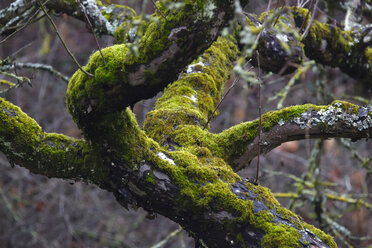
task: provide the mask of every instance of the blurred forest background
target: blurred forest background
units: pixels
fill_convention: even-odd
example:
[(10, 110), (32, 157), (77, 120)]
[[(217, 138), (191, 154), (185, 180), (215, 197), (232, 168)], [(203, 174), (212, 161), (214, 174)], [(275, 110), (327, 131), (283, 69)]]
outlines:
[[(87, 247), (126, 247), (130, 248), (165, 247), (193, 247), (193, 240), (173, 222), (161, 216), (154, 218), (141, 209), (128, 211), (117, 203), (112, 194), (90, 185), (48, 178), (33, 174), (17, 165), (13, 169), (2, 155), (0, 161), (0, 247), (70, 248)], [(322, 141), (308, 140), (285, 143), (261, 158), (260, 183), (276, 192), (278, 199), (284, 206), (292, 208), (308, 222), (321, 227), (335, 237), (340, 247), (372, 247), (372, 163), (369, 159), (372, 155), (372, 142), (368, 140), (353, 142), (349, 140), (331, 139)], [(65, 107), (65, 95), (67, 83), (47, 72), (29, 70), (17, 70), (18, 75), (30, 77), (32, 86), (26, 85), (1, 95), (17, 105), (40, 124), (48, 132), (57, 132), (80, 138), (81, 134), (73, 122)], [(334, 99), (344, 99), (362, 105), (372, 105), (372, 82), (361, 84), (337, 69), (314, 64), (309, 67), (294, 84), (283, 102), (284, 106), (308, 103), (329, 103)], [(3, 60), (9, 56), (16, 62), (31, 62), (48, 64), (69, 77), (77, 70), (46, 18), (34, 23), (4, 43), (0, 45), (0, 56)], [(212, 131), (218, 132), (238, 123), (258, 118), (258, 88), (240, 80), (226, 97), (219, 110), (220, 116), (212, 122)], [(89, 57), (97, 49), (93, 37), (86, 24), (63, 14), (53, 13), (53, 18), (67, 45), (82, 65), (86, 64)], [(293, 75), (280, 76), (264, 73), (262, 77), (263, 112), (276, 109), (279, 98), (272, 100), (287, 84)], [(342, 1), (321, 1), (315, 18), (321, 21), (341, 25), (345, 17), (345, 7)], [(150, 1), (138, 0), (110, 2), (131, 6), (139, 13), (151, 14), (155, 9)], [(141, 124), (146, 114), (152, 107), (156, 98), (137, 103), (133, 109)], [(267, 1), (252, 0), (245, 10), (250, 13), (263, 13), (267, 6)], [(256, 161), (252, 161), (249, 167), (239, 172), (242, 177), (254, 178)], [(105, 47), (115, 44), (113, 37), (99, 37), (100, 46)], [(297, 1), (273, 1), (273, 6), (294, 5)], [(0, 0), (0, 8), (7, 7), (11, 0)], [(168, 238), (164, 245), (154, 246)], [(371, 22), (366, 13), (365, 22)], [(227, 89), (232, 83), (233, 79), (226, 84)]]

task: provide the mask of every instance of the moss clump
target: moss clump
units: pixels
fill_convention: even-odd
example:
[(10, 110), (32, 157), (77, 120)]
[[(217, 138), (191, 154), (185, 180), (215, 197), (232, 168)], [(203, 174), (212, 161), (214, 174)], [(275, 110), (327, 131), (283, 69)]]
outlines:
[(265, 113), (262, 117), (262, 127), (263, 131), (270, 131), (273, 126), (277, 125), (280, 120), (282, 120), (286, 122), (294, 118), (295, 117), (300, 117), (302, 113), (304, 113), (312, 110), (317, 111), (321, 109), (321, 108), (325, 108), (325, 106), (321, 106), (310, 104), (307, 104), (303, 105), (298, 105), (289, 107), (274, 111), (272, 111)]
[(359, 106), (348, 102), (339, 100), (336, 100), (332, 102), (331, 105), (336, 105), (344, 110), (346, 113), (351, 114), (355, 114), (357, 115), (359, 111)]
[(332, 236), (329, 235), (309, 224), (305, 223), (303, 223), (304, 227), (312, 232), (316, 235), (330, 247), (333, 248), (337, 248), (337, 244), (336, 243), (333, 239)]
[(153, 185), (156, 185), (156, 179), (153, 172), (152, 171), (148, 171), (145, 176), (145, 179), (144, 180), (149, 183)]
[[(234, 165), (234, 159), (240, 157), (246, 150), (248, 145), (257, 137), (258, 133), (259, 124), (259, 120), (253, 120), (255, 121), (246, 122), (235, 126), (230, 128), (215, 136), (215, 141), (220, 147), (223, 151), (223, 158), (229, 162), (227, 163)], [(299, 105), (293, 106), (279, 110), (273, 111), (268, 112), (262, 115), (262, 128), (263, 132), (270, 131), (272, 127), (278, 125), (279, 121), (282, 120), (286, 122), (296, 117), (301, 117), (301, 114), (309, 111), (313, 110), (317, 111), (323, 108), (325, 108), (328, 106), (319, 106), (311, 104), (307, 104), (303, 105)]]
[(372, 66), (372, 49), (371, 47), (367, 47), (365, 51), (365, 55), (367, 59), (367, 64), (364, 65), (366, 68), (371, 70)]
[[(67, 178), (73, 180), (93, 182), (101, 186), (108, 178), (108, 173), (105, 167), (101, 163), (102, 159), (97, 155), (96, 151), (83, 140), (74, 139), (61, 134), (49, 133), (45, 133), (35, 121), (24, 113), (16, 106), (0, 98), (0, 137), (1, 135), (0, 145), (1, 151), (5, 153), (9, 160), (18, 163), (27, 168), (32, 172), (42, 174), (51, 177)], [(96, 159), (89, 159), (94, 157)]]
[(278, 225), (276, 226), (271, 227), (271, 230), (269, 234), (264, 235), (261, 241), (261, 247), (272, 247), (281, 248), (296, 247), (300, 247), (299, 240), (301, 238), (301, 234), (299, 234), (297, 230), (291, 227), (284, 225)]
[(182, 108), (175, 110), (165, 110), (163, 109), (159, 110), (155, 110), (148, 113), (146, 120), (144, 124), (144, 129), (148, 135), (161, 144), (167, 147), (167, 143), (172, 135), (179, 126), (188, 124), (193, 125), (198, 125), (202, 122), (203, 118), (198, 111), (186, 111)]
[(87, 75), (83, 72), (79, 70), (74, 74), (70, 80), (66, 94), (67, 98), (67, 108), (75, 120), (79, 125), (80, 115), (85, 115), (90, 112), (93, 108), (97, 108), (102, 109), (106, 107), (111, 99), (106, 96), (107, 92), (114, 91), (118, 83), (125, 83), (126, 75), (124, 63), (128, 52), (127, 46), (123, 45), (116, 45), (102, 49), (102, 52), (106, 62), (105, 66), (99, 51), (95, 53), (91, 56), (87, 65), (83, 67), (86, 71), (94, 74), (94, 78)]

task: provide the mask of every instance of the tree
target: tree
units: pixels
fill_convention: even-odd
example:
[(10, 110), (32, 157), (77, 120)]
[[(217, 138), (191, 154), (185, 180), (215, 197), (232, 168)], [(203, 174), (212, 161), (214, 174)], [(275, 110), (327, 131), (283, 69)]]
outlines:
[[(35, 173), (51, 177), (88, 182), (113, 193), (119, 203), (125, 207), (141, 207), (149, 212), (163, 215), (180, 224), (196, 241), (196, 247), (337, 247), (331, 236), (305, 222), (293, 212), (281, 206), (269, 189), (239, 176), (235, 173), (260, 153), (265, 153), (287, 141), (311, 138), (345, 137), (355, 139), (368, 138), (372, 132), (372, 109), (343, 101), (335, 101), (327, 105), (298, 105), (265, 113), (257, 120), (239, 124), (217, 134), (208, 131), (209, 120), (216, 115), (216, 108), (223, 95), (223, 87), (233, 68), (238, 76), (252, 83), (258, 82), (256, 76), (244, 68), (246, 58), (259, 68), (276, 73), (292, 73), (298, 64), (304, 65), (295, 76), (299, 77), (309, 58), (317, 63), (337, 67), (354, 78), (367, 82), (371, 77), (371, 36), (369, 28), (362, 27), (348, 31), (330, 24), (314, 21), (311, 12), (301, 7), (284, 7), (277, 11), (265, 12), (259, 17), (245, 13), (240, 9), (249, 1), (187, 0), (179, 2), (158, 1), (156, 13), (148, 19), (142, 18), (129, 8), (116, 5), (104, 5), (98, 1), (30, 1), (17, 0), (0, 12), (0, 34), (9, 35), (40, 14), (52, 11), (65, 13), (84, 21), (87, 14), (96, 34), (115, 35), (117, 45), (105, 48), (90, 56), (88, 64), (82, 67), (71, 77), (66, 95), (68, 110), (84, 135), (84, 139), (75, 139), (61, 134), (47, 133), (18, 107), (1, 97), (1, 111), (0, 148), (10, 162), (26, 168)], [(141, 100), (154, 96), (164, 89), (163, 95), (157, 101), (155, 108), (148, 114), (142, 130), (129, 107)], [(11, 67), (11, 62), (2, 59), (1, 68)], [(18, 80), (28, 80), (12, 75)]]

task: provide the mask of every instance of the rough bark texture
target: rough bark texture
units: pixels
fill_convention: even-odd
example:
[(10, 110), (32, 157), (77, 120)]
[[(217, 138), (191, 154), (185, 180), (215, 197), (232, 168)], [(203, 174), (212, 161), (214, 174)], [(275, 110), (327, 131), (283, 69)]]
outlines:
[[(93, 54), (84, 69), (93, 74), (93, 78), (78, 70), (71, 79), (67, 94), (68, 109), (79, 127), (84, 133), (85, 139), (77, 140), (58, 134), (45, 133), (36, 122), (15, 106), (1, 98), (0, 105), (0, 149), (10, 161), (26, 168), (33, 172), (49, 176), (90, 182), (112, 192), (124, 207), (142, 207), (148, 211), (166, 216), (179, 224), (199, 242), (211, 247), (337, 247), (332, 238), (318, 229), (305, 223), (295, 214), (280, 206), (270, 190), (239, 177), (235, 172), (256, 155), (258, 121), (243, 123), (215, 135), (202, 128), (221, 98), (223, 87), (239, 54), (238, 43), (233, 37), (218, 38), (220, 30), (232, 19), (234, 11), (234, 1), (190, 1), (180, 9), (168, 11), (162, 4), (158, 6), (167, 17), (167, 21), (157, 13), (157, 21), (143, 22), (143, 35), (138, 42), (139, 55), (131, 53), (128, 44), (119, 44), (102, 50), (107, 63), (105, 67), (99, 53)], [(358, 138), (369, 137), (372, 133), (372, 110), (340, 101), (325, 106), (303, 105), (266, 113), (263, 118), (262, 146), (266, 152), (286, 141), (304, 138), (305, 134), (311, 137), (349, 137)], [(367, 55), (369, 50), (364, 43), (355, 49), (365, 51), (365, 56), (349, 67), (347, 62), (337, 60), (333, 53), (335, 48), (339, 53), (348, 54), (350, 45), (347, 34), (336, 28), (314, 22), (303, 42), (297, 41), (301, 60), (304, 54), (321, 63), (337, 66), (357, 77), (370, 77), (372, 71), (364, 65), (372, 62)], [(128, 106), (142, 99), (153, 96), (165, 87), (164, 94), (157, 102), (155, 109), (148, 114), (143, 130), (139, 127), (135, 118)], [(298, 25), (304, 17), (303, 11), (294, 9), (287, 13)], [(280, 49), (273, 49), (272, 58), (286, 61), (288, 55)], [(267, 33), (262, 36), (259, 48), (262, 52), (270, 50), (265, 45), (271, 35)], [(322, 40), (326, 40), (331, 59), (320, 52)], [(261, 65), (276, 72), (279, 63), (265, 62)], [(65, 7), (57, 7), (62, 1), (50, 1), (49, 6), (70, 13)], [(276, 37), (270, 47), (280, 46)], [(247, 25), (253, 27), (252, 19), (247, 19)], [(127, 28), (119, 28), (116, 32), (127, 32)], [(333, 42), (336, 36), (344, 40)], [(96, 29), (101, 24), (95, 23)]]

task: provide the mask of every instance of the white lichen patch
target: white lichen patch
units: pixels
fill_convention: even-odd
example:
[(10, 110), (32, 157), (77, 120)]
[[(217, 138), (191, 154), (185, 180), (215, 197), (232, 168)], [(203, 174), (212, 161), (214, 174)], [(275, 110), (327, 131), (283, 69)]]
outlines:
[(204, 61), (199, 61), (198, 63), (192, 64), (188, 66), (186, 72), (187, 74), (194, 73), (199, 73), (203, 72), (202, 68), (205, 66), (207, 66), (202, 62)]
[(281, 33), (277, 34), (276, 33), (276, 38), (284, 42), (288, 42), (289, 40), (287, 35), (283, 34), (279, 34)]
[(136, 36), (136, 34), (138, 27), (134, 27), (130, 29), (128, 33), (129, 35), (130, 41), (134, 41)]
[(204, 14), (210, 19), (211, 18), (214, 16), (214, 11), (216, 10), (216, 6), (213, 1), (209, 1), (206, 7), (205, 8)]
[(82, 3), (85, 8), (85, 10), (90, 19), (94, 21), (95, 32), (100, 33), (107, 33), (113, 35), (116, 29), (109, 21), (105, 19), (106, 18), (102, 15), (101, 11), (94, 0), (83, 0)]
[(196, 104), (197, 102), (197, 97), (194, 95), (190, 96), (191, 97), (187, 96), (184, 96), (189, 99), (194, 103)]
[[(325, 124), (329, 126), (334, 126), (337, 122), (341, 122), (349, 127), (353, 127), (358, 128), (359, 132), (372, 127), (372, 119), (370, 114), (372, 111), (372, 107), (360, 107), (358, 113), (359, 114), (351, 113), (347, 113), (352, 111), (346, 111), (341, 108), (342, 104), (341, 102), (337, 102), (325, 109), (322, 109), (318, 111), (310, 111), (302, 113), (300, 117), (294, 117), (291, 121), (299, 125), (301, 129), (310, 128), (316, 126), (320, 123)], [(282, 121), (279, 121), (278, 125), (281, 125)]]
[(174, 160), (173, 160), (165, 155), (165, 154), (161, 152), (157, 152), (159, 153), (156, 153), (157, 156), (163, 160), (168, 162), (172, 165), (176, 165), (175, 164)]
[(190, 97), (193, 102), (196, 103), (197, 103), (197, 97), (194, 95), (193, 95)]
[(280, 119), (278, 123), (280, 125), (278, 126), (283, 126), (285, 123), (283, 119)]

